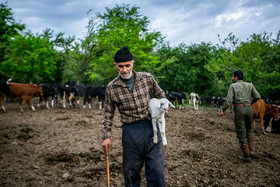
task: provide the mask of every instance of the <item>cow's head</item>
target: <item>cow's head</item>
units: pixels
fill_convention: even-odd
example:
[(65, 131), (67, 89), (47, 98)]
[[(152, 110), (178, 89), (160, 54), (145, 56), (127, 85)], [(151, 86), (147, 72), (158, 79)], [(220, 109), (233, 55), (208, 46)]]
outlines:
[(270, 104), (269, 107), (269, 112), (271, 116), (272, 116), (274, 120), (279, 120), (279, 107), (274, 105), (275, 104)]
[(0, 94), (2, 94), (2, 93), (8, 96), (9, 96), (11, 92), (10, 93), (10, 89), (9, 82), (4, 80), (1, 80), (0, 83)]

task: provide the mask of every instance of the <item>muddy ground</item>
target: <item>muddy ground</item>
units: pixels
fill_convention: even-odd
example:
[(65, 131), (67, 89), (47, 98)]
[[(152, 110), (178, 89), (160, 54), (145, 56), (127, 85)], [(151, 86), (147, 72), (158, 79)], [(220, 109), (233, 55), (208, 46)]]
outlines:
[[(102, 142), (100, 128), (103, 111), (96, 108), (90, 109), (64, 109), (58, 106), (49, 110), (43, 107), (35, 112), (25, 106), (23, 114), (18, 110), (18, 103), (6, 103), (7, 113), (0, 112), (0, 187), (56, 186), (77, 187), (85, 186), (106, 187), (106, 166), (105, 157), (101, 146)], [(216, 109), (200, 109), (196, 111), (189, 107), (182, 110), (172, 108), (166, 117), (166, 130), (168, 145), (163, 148), (165, 163), (165, 174), (166, 186), (270, 186), (280, 186), (280, 134), (272, 133), (265, 135), (261, 134), (260, 125), (257, 121), (257, 131), (255, 135), (255, 157), (251, 163), (245, 163), (237, 158), (241, 153), (236, 136), (234, 124), (230, 112), (222, 119)], [(112, 146), (110, 157), (111, 186), (124, 186), (122, 171), (121, 124), (117, 113), (114, 119)], [(144, 174), (142, 174), (142, 186), (146, 186)]]

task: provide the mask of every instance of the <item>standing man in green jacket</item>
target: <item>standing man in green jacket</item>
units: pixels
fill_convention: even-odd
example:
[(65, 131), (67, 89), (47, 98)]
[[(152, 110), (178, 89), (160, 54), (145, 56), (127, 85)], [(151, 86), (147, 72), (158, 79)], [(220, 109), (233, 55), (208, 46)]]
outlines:
[(258, 92), (252, 84), (252, 83), (243, 82), (243, 73), (240, 69), (232, 73), (232, 83), (229, 88), (227, 97), (222, 109), (221, 115), (224, 116), (226, 110), (232, 105), (234, 106), (235, 122), (237, 137), (239, 141), (241, 149), (244, 155), (238, 158), (244, 161), (250, 162), (253, 155), (253, 129), (252, 125), (253, 115), (253, 109), (251, 105), (252, 99), (260, 98), (260, 94)]

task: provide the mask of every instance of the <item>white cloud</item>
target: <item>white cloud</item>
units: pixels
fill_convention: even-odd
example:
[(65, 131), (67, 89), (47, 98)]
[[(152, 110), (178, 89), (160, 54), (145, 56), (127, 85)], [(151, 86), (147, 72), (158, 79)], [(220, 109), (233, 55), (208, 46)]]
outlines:
[(224, 22), (229, 22), (233, 20), (237, 20), (243, 17), (244, 16), (244, 12), (242, 11), (238, 11), (240, 12), (226, 14), (222, 14), (217, 16), (215, 20), (216, 24), (215, 26), (217, 27), (221, 27), (222, 26)]
[(142, 15), (147, 16), (150, 22), (149, 28), (155, 31), (160, 31), (171, 44), (178, 44), (184, 42), (187, 44), (192, 43), (211, 42), (216, 44), (217, 40), (217, 35), (226, 36), (231, 32), (242, 39), (246, 39), (253, 33), (259, 34), (265, 31), (277, 33), (280, 27), (280, 5), (279, 0), (269, 0), (265, 1), (261, 0), (211, 0), (207, 1), (203, 0), (176, 0), (172, 1), (162, 0), (144, 0), (140, 1), (130, 0), (109, 0), (93, 2), (92, 0), (82, 0), (78, 1), (70, 0), (62, 0), (58, 1), (52, 0), (8, 0), (8, 7), (12, 8), (16, 21), (21, 21), (21, 23), (26, 24), (26, 28), (34, 33), (40, 32), (46, 28), (52, 29), (56, 33), (65, 31), (65, 35), (76, 35), (76, 38), (81, 38), (86, 32), (86, 27), (88, 20), (87, 13), (91, 8), (94, 14), (98, 12), (103, 13), (106, 7), (113, 8), (116, 4), (121, 5), (124, 3), (133, 6), (141, 7), (139, 10)]

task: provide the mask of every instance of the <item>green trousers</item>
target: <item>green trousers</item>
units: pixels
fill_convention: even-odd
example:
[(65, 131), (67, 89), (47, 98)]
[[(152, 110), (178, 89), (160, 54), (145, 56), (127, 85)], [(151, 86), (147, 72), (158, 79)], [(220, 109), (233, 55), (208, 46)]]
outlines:
[(253, 109), (251, 105), (247, 105), (243, 106), (236, 106), (234, 107), (235, 117), (235, 121), (237, 137), (239, 141), (240, 145), (244, 145), (248, 143), (247, 140), (247, 138), (252, 137), (254, 132), (252, 123), (253, 119)]

